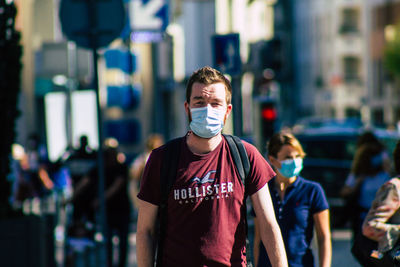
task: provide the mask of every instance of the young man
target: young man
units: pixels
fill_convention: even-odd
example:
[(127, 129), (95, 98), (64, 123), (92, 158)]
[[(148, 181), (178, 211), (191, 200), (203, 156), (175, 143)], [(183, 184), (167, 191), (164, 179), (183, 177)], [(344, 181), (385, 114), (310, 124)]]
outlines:
[[(246, 240), (245, 219), (242, 210), (245, 204), (245, 196), (250, 196), (262, 231), (261, 238), (264, 243), (273, 266), (287, 266), (286, 254), (279, 227), (276, 221), (267, 183), (275, 174), (254, 146), (244, 142), (251, 166), (246, 182), (246, 187), (242, 184), (235, 167), (227, 142), (221, 133), (224, 124), (232, 109), (231, 100), (232, 89), (228, 80), (219, 72), (209, 67), (203, 67), (192, 74), (187, 86), (185, 108), (190, 124), (190, 130), (183, 138), (180, 147), (180, 154), (176, 178), (168, 197), (167, 212), (167, 223), (161, 258), (162, 266), (246, 266), (245, 244)], [(161, 203), (160, 172), (165, 145), (152, 152), (145, 168), (139, 195), (139, 211), (137, 231), (137, 258), (139, 267), (153, 266), (155, 255), (156, 225), (159, 206)]]

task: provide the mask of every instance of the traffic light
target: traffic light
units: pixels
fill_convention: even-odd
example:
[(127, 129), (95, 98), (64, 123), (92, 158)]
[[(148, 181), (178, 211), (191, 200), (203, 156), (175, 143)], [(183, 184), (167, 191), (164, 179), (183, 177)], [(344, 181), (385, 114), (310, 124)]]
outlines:
[(275, 101), (266, 101), (261, 103), (260, 104), (260, 117), (261, 121), (260, 126), (261, 134), (262, 146), (265, 146), (266, 143), (271, 137), (275, 132), (276, 128), (276, 123), (278, 116), (277, 112), (276, 103)]
[(252, 71), (258, 75), (262, 75), (261, 72), (266, 69), (271, 69), (274, 73), (274, 79), (278, 80), (282, 80), (286, 74), (287, 70), (287, 66), (291, 62), (285, 58), (290, 58), (284, 55), (288, 52), (285, 52), (287, 49), (281, 37), (276, 37), (272, 39), (267, 41), (266, 40), (260, 41), (250, 44), (249, 65)]

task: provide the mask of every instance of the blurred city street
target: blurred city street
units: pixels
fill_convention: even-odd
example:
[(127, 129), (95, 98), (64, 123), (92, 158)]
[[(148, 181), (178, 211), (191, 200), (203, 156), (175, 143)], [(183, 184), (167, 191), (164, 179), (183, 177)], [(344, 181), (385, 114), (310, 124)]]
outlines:
[(348, 230), (334, 230), (332, 233), (332, 267), (340, 266), (345, 267), (360, 267), (360, 266), (353, 257), (350, 250), (351, 248), (351, 232)]

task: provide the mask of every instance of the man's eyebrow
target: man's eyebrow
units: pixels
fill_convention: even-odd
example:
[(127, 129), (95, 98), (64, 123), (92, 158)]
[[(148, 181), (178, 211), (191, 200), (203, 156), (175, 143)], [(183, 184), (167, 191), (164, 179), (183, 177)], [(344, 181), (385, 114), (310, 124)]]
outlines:
[(204, 98), (201, 96), (195, 96), (194, 95), (193, 100), (201, 100)]

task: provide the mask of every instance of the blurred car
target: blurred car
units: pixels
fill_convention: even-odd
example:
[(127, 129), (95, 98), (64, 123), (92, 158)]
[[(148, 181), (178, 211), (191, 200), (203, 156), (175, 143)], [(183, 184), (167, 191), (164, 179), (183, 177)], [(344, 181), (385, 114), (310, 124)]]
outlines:
[[(324, 189), (327, 196), (330, 207), (331, 219), (331, 227), (336, 228), (347, 227), (346, 223), (346, 218), (344, 218), (344, 200), (340, 198), (339, 193), (345, 182), (351, 168), (352, 160), (356, 150), (356, 145), (358, 138), (366, 129), (355, 127), (320, 127), (318, 128), (303, 129), (295, 134), (301, 143), (307, 155), (304, 160), (304, 167), (301, 173), (305, 178), (319, 182)], [(375, 130), (368, 129), (376, 135), (381, 142), (385, 145), (390, 156), (396, 143), (400, 136), (398, 132), (377, 129)]]

